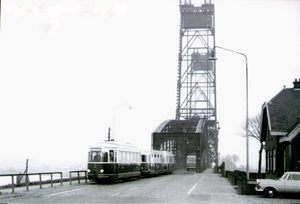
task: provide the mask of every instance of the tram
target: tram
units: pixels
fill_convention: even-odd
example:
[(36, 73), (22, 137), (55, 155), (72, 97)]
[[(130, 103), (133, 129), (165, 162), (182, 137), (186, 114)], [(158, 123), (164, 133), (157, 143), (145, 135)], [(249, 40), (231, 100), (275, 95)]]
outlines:
[(112, 180), (129, 179), (133, 177), (140, 177), (141, 150), (133, 144), (124, 144), (113, 141), (104, 141), (95, 146), (90, 147), (88, 154), (88, 180), (95, 181), (99, 182), (103, 180)]
[(174, 155), (170, 152), (166, 151), (152, 150), (143, 150), (142, 152), (141, 165), (141, 176), (143, 176), (147, 177), (153, 175), (167, 174), (172, 173), (175, 169), (175, 162)]
[(172, 173), (175, 169), (175, 159), (174, 154), (168, 151), (151, 150), (143, 151), (135, 145), (127, 143), (119, 143), (115, 141), (105, 141), (89, 148), (88, 157), (87, 171), (89, 180), (99, 182), (106, 180), (114, 181), (118, 180), (122, 180), (144, 176), (144, 177), (154, 175), (167, 174)]
[(175, 156), (172, 152), (168, 151), (164, 151), (164, 155), (166, 159), (165, 160), (166, 171), (164, 172), (167, 174), (173, 173), (174, 170), (175, 172)]

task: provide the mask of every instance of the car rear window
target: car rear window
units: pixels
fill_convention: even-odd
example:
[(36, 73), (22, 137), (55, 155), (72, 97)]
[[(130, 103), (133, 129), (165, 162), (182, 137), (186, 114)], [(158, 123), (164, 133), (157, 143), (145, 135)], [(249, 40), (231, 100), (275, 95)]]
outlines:
[(292, 174), (292, 180), (299, 180), (300, 182), (300, 174)]

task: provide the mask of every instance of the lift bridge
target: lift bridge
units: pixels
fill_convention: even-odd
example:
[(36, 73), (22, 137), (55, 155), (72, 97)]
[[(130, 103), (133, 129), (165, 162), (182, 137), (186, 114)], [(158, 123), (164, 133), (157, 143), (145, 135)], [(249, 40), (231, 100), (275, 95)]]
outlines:
[(163, 121), (152, 134), (152, 148), (158, 150), (165, 150), (172, 151), (176, 157), (176, 168), (186, 168), (186, 159), (188, 155), (196, 155), (196, 172), (201, 172), (214, 164), (218, 165), (218, 129), (216, 99), (216, 67), (214, 61), (209, 60), (215, 45), (215, 32), (214, 5), (210, 1), (206, 1), (200, 6), (195, 5), (190, 1), (179, 2), (180, 14), (180, 21), (179, 42), (178, 65), (177, 93), (176, 110), (176, 115), (175, 119)]

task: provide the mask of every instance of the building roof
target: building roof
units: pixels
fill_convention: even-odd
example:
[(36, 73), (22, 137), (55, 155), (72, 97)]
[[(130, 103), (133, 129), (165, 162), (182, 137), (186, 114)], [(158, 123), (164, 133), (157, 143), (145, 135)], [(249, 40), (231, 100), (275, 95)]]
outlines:
[(296, 89), (296, 85), (294, 88), (285, 88), (282, 90), (267, 103), (266, 108), (267, 106), (268, 117), (270, 129), (273, 132), (277, 131), (278, 132), (290, 132), (298, 122), (300, 118), (300, 90)]

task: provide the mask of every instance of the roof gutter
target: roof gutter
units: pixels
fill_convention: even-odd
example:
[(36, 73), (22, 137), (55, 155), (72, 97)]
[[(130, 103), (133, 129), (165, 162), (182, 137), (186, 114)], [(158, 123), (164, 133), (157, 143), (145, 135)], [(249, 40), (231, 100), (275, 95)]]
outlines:
[(298, 123), (298, 125), (285, 137), (283, 137), (279, 139), (279, 143), (287, 142), (291, 142), (300, 132), (300, 123)]

